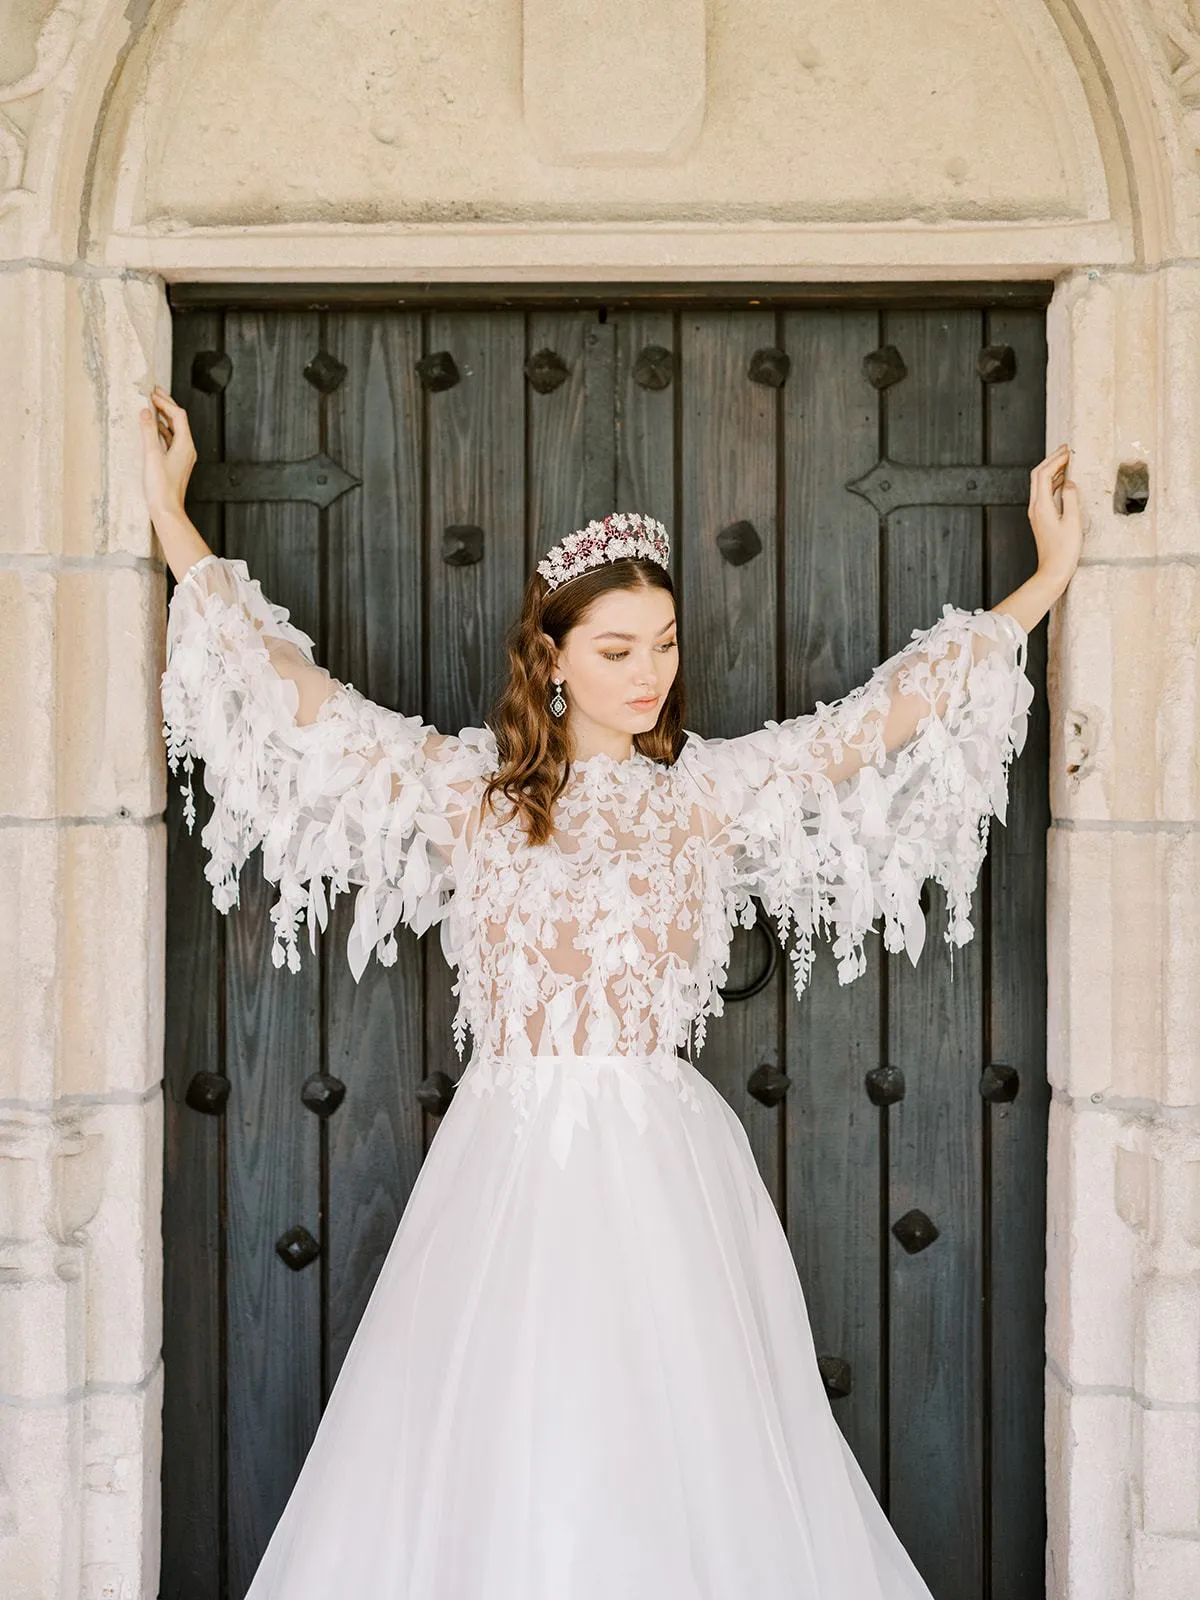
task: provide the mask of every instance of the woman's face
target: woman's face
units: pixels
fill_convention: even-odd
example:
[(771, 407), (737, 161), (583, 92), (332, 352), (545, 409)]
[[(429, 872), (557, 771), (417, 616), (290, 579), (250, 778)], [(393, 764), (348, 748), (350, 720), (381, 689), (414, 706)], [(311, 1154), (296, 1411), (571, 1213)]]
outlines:
[(594, 733), (617, 732), (631, 736), (653, 729), (679, 666), (674, 603), (671, 594), (657, 587), (640, 587), (629, 590), (611, 590), (599, 596), (566, 635), (556, 654), (555, 676), (564, 682), (568, 707), (568, 720), (575, 740)]

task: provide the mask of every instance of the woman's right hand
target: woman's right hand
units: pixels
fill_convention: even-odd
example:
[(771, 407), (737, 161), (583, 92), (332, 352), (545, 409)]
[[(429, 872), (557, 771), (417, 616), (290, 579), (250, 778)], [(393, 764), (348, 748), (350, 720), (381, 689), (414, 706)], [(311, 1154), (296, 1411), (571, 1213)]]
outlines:
[(197, 458), (186, 412), (157, 384), (150, 395), (152, 409), (143, 409), (140, 414), (143, 445), (143, 486), (152, 521), (159, 516), (182, 513), (187, 484)]

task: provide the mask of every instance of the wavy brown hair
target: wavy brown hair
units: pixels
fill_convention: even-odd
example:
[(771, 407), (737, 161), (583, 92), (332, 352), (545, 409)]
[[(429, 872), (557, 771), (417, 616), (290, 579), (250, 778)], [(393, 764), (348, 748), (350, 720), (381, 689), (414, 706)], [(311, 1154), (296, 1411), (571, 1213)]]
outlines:
[[(490, 809), (495, 793), (504, 793), (523, 822), (530, 844), (544, 844), (553, 834), (552, 808), (570, 776), (571, 749), (565, 719), (561, 722), (549, 712), (553, 658), (543, 633), (558, 647), (599, 596), (612, 590), (658, 587), (676, 597), (669, 573), (655, 561), (632, 556), (600, 565), (552, 589), (535, 567), (527, 583), (520, 612), (505, 638), (510, 673), (486, 720), (496, 736), (498, 767), (485, 786), (483, 802)], [(683, 742), (684, 693), (679, 667), (652, 729), (633, 735), (634, 749), (667, 766), (674, 761)]]

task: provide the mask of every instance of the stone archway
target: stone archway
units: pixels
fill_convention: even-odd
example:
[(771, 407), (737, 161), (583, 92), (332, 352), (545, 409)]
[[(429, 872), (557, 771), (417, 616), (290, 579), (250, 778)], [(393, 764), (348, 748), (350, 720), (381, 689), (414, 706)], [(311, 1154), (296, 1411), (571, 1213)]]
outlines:
[[(333, 39), (315, 3), (298, 9), (283, 40), (266, 7), (28, 0), (0, 50), (0, 277), (11, 367), (0, 401), (8, 489), (0, 516), (0, 649), (9, 693), (0, 725), (0, 882), (8, 908), (2, 969), (16, 978), (0, 1083), (0, 1558), (19, 1595), (152, 1595), (156, 1590), (160, 1305), (159, 1206), (164, 765), (156, 720), (164, 590), (137, 483), (136, 396), (168, 370), (167, 279), (813, 281), (1051, 276), (1049, 442), (1070, 438), (1089, 520), (1084, 566), (1051, 621), (1052, 801), (1049, 864), (1051, 1131), (1047, 1297), (1048, 1592), (1057, 1597), (1183, 1596), (1200, 1575), (1200, 1186), (1196, 901), (1200, 804), (1194, 683), (1200, 478), (1200, 22), (1188, 0), (1026, 0), (1010, 33), (988, 13), (930, 3), (929, 26), (886, 40), (844, 2), (822, 35), (797, 35), (774, 0), (753, 13), (774, 46), (768, 63), (729, 10), (672, 0), (666, 33), (646, 28), (652, 7), (625, 0), (602, 31), (550, 27), (542, 0), (491, 7), (470, 43), (471, 0), (446, 12), (452, 35), (407, 14), (401, 45), (363, 37), (365, 6), (345, 10)], [(583, 45), (596, 80), (638, 83), (653, 108), (639, 127), (556, 115), (555, 86), (579, 80)], [(941, 89), (979, 108), (979, 131), (965, 154), (934, 164)], [(264, 124), (238, 72), (248, 58), (271, 87)], [(1123, 491), (1137, 462), (1149, 467), (1149, 504), (1138, 514)], [(319, 120), (319, 136), (286, 145), (263, 132), (273, 121), (300, 132)], [(856, 48), (852, 75), (838, 51), (847, 30)], [(234, 25), (238, 61), (219, 55)]]

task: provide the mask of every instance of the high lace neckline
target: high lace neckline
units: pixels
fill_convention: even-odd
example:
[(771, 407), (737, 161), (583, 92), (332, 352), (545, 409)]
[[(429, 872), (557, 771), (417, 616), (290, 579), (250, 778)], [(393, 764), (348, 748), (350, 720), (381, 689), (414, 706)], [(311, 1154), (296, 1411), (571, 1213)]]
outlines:
[(606, 767), (625, 768), (648, 759), (635, 746), (628, 757), (618, 758), (606, 752), (601, 751), (584, 758), (573, 758), (570, 764), (573, 769), (596, 767)]
[(566, 781), (567, 792), (641, 792), (649, 776), (658, 770), (659, 764), (636, 749), (627, 758), (618, 758), (605, 752), (598, 752), (585, 758), (573, 760), (570, 764)]
[(597, 750), (594, 755), (576, 755), (571, 762), (571, 766), (628, 766), (643, 754), (638, 750), (630, 750), (630, 755), (610, 755), (607, 750)]

